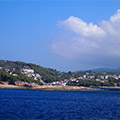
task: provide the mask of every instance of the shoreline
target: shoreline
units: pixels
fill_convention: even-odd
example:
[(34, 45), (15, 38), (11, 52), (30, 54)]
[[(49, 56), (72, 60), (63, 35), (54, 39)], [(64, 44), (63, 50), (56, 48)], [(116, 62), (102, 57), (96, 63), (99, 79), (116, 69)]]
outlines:
[(22, 86), (10, 85), (6, 85), (0, 84), (0, 89), (21, 89), (36, 90), (41, 90), (56, 91), (120, 91), (120, 87), (99, 87), (93, 88), (89, 87), (77, 86), (56, 86), (46, 85), (35, 87), (30, 87), (32, 88)]
[(21, 89), (36, 90), (43, 90), (58, 91), (83, 91), (87, 90), (85, 91), (94, 90), (100, 90), (98, 89), (87, 87), (79, 86), (81, 87), (75, 86), (54, 86), (46, 85), (35, 87), (30, 87), (32, 88), (22, 86), (10, 85), (6, 85), (0, 84), (0, 89)]

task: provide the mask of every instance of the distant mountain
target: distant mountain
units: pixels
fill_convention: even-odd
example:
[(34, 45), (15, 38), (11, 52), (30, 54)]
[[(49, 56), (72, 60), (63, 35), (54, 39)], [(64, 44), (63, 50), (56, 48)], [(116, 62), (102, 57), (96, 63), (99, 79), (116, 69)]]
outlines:
[(96, 69), (92, 69), (93, 72), (101, 71), (108, 72), (120, 72), (120, 68), (98, 68)]
[(78, 72), (84, 72), (88, 71), (97, 72), (120, 72), (120, 67), (118, 68), (99, 68), (86, 70), (75, 71)]

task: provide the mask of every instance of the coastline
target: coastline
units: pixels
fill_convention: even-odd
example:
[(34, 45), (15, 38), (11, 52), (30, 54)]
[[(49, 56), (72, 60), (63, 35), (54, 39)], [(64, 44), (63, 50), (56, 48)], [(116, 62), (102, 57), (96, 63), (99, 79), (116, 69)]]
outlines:
[(97, 90), (95, 91), (100, 90), (100, 89), (93, 88), (80, 86), (81, 87), (77, 86), (56, 86), (46, 85), (35, 87), (30, 87), (32, 88), (22, 86), (10, 85), (6, 85), (0, 84), (0, 89), (21, 89), (36, 90), (43, 90), (58, 91), (84, 91), (95, 90)]
[(46, 85), (34, 87), (26, 87), (22, 86), (10, 85), (6, 85), (0, 84), (0, 89), (21, 89), (36, 90), (41, 90), (56, 91), (120, 91), (120, 87), (97, 87), (93, 88), (89, 87), (77, 86), (56, 86)]
[(13, 85), (6, 85), (0, 84), (0, 89), (26, 89), (26, 87), (19, 86)]

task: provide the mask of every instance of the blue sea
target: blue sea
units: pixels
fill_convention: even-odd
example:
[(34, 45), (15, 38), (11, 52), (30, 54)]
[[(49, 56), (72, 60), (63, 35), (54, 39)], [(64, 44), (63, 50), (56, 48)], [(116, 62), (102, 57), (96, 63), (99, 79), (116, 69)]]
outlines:
[(0, 120), (120, 120), (120, 92), (116, 91), (41, 91), (33, 90), (13, 89), (0, 89)]

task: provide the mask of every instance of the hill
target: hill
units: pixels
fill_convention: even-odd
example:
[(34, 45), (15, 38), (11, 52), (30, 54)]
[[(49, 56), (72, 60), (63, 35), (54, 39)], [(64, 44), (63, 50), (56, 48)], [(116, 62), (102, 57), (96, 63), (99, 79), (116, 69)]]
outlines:
[[(65, 85), (74, 86), (88, 86), (86, 87), (93, 86), (120, 86), (120, 72), (115, 72), (120, 70), (118, 69), (114, 69), (114, 71), (110, 69), (99, 69), (91, 70), (87, 71), (71, 72), (71, 71), (64, 73), (66, 72), (61, 72), (57, 71), (54, 69), (46, 68), (39, 65), (17, 61), (0, 60), (0, 82), (2, 85), (2, 82), (7, 82), (10, 84), (14, 84), (20, 86), (25, 86), (23, 85), (31, 86), (35, 86), (43, 84), (46, 85), (58, 85), (67, 86)], [(109, 72), (107, 71), (109, 70)]]
[(0, 60), (0, 68), (1, 66), (4, 70), (8, 70), (10, 71), (14, 74), (21, 75), (21, 70), (26, 67), (30, 69), (33, 69), (35, 74), (39, 74), (40, 75), (42, 80), (47, 83), (50, 82), (56, 81), (60, 79), (60, 72), (57, 71), (49, 68), (45, 68), (40, 66), (41, 65), (31, 64), (33, 63), (28, 63), (17, 61)]

